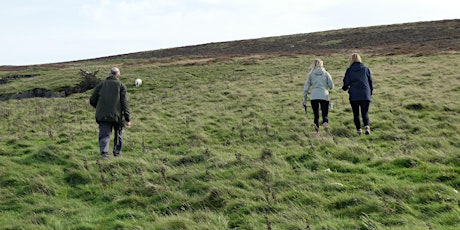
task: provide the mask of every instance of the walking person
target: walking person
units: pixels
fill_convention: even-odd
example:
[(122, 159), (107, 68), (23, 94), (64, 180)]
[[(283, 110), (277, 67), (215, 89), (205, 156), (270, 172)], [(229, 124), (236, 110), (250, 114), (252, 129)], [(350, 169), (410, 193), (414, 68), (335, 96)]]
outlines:
[(306, 102), (309, 89), (311, 86), (310, 102), (312, 109), (314, 113), (314, 117), (315, 131), (317, 135), (320, 133), (320, 129), (319, 118), (320, 117), (319, 110), (321, 107), (322, 123), (327, 130), (329, 122), (328, 116), (329, 108), (329, 90), (333, 89), (334, 85), (330, 74), (325, 69), (323, 65), (323, 61), (320, 59), (315, 59), (311, 65), (309, 71), (306, 82), (304, 86), (302, 104), (306, 109)]
[(343, 85), (342, 89), (345, 91), (348, 90), (349, 96), (349, 100), (352, 108), (353, 114), (354, 123), (358, 134), (362, 135), (361, 123), (360, 118), (360, 111), (364, 125), (365, 134), (369, 135), (371, 133), (369, 117), (368, 113), (371, 101), (373, 90), (373, 86), (372, 75), (368, 67), (363, 64), (360, 54), (354, 53), (349, 56), (349, 66), (346, 71), (343, 81)]
[(110, 138), (113, 129), (115, 131), (113, 149), (113, 153), (114, 157), (121, 157), (123, 141), (122, 136), (124, 123), (128, 126), (131, 126), (130, 117), (130, 112), (127, 97), (127, 90), (125, 85), (119, 80), (120, 76), (120, 71), (117, 67), (113, 67), (110, 72), (109, 76), (103, 81), (96, 86), (90, 98), (90, 103), (96, 110), (95, 118), (99, 126), (99, 131), (98, 140), (100, 149), (100, 153), (103, 159), (108, 159)]

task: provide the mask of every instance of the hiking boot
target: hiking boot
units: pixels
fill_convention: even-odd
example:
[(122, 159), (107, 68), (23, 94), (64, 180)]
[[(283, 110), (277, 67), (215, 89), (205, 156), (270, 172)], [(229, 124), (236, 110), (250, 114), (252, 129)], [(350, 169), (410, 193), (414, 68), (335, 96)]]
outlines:
[(323, 124), (324, 128), (328, 128), (328, 122), (324, 122)]
[(358, 129), (357, 131), (358, 135), (362, 135), (362, 129)]
[(102, 153), (101, 156), (103, 160), (108, 160), (109, 159), (109, 155), (106, 153)]
[(315, 133), (315, 135), (319, 136), (320, 135), (320, 131), (318, 130), (316, 130)]
[(366, 126), (364, 127), (365, 129), (365, 134), (368, 135), (370, 134), (370, 126)]

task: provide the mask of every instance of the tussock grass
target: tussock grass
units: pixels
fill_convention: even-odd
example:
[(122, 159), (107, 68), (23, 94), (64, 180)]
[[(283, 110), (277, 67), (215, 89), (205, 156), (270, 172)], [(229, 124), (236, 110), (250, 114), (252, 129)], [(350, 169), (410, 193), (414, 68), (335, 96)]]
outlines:
[[(339, 89), (347, 64), (347, 53), (322, 57), (337, 87), (330, 93), (334, 108), (330, 113), (330, 132), (315, 136), (311, 108), (305, 113), (301, 105), (301, 94), (308, 67), (314, 56), (257, 56), (207, 60), (192, 59), (164, 62), (157, 60), (120, 60), (68, 64), (62, 69), (39, 69), (28, 74), (39, 73), (40, 77), (12, 81), (0, 87), (6, 93), (41, 87), (51, 89), (78, 83), (78, 69), (101, 70), (101, 76), (113, 66), (120, 66), (123, 74), (122, 81), (127, 84), (134, 126), (125, 129), (123, 158), (99, 160), (94, 110), (88, 105), (89, 92), (64, 98), (12, 100), (0, 102), (0, 166), (0, 192), (4, 198), (0, 202), (0, 226), (5, 229), (304, 229), (308, 226), (314, 229), (457, 229), (460, 222), (459, 195), (460, 185), (459, 154), (460, 126), (458, 93), (460, 82), (454, 71), (445, 67), (447, 63), (459, 63), (458, 53), (424, 56), (397, 55), (391, 56), (362, 56), (374, 75), (375, 89), (370, 111), (372, 134), (368, 136), (356, 136), (347, 94)], [(143, 87), (134, 87), (135, 78), (143, 79)]]

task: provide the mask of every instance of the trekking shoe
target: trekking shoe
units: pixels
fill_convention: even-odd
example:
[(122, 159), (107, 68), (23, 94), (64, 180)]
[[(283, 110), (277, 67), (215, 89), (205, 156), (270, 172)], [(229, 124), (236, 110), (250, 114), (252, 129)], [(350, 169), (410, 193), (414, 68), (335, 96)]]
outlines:
[(109, 158), (108, 154), (106, 153), (102, 153), (101, 156), (103, 160), (108, 160)]
[(368, 135), (370, 134), (370, 126), (366, 126), (364, 127), (365, 129), (365, 134)]
[(318, 130), (316, 130), (315, 133), (316, 136), (319, 136), (320, 135), (320, 131)]
[(325, 128), (328, 128), (328, 122), (324, 122), (323, 125)]
[(358, 129), (357, 131), (358, 135), (362, 135), (362, 129)]

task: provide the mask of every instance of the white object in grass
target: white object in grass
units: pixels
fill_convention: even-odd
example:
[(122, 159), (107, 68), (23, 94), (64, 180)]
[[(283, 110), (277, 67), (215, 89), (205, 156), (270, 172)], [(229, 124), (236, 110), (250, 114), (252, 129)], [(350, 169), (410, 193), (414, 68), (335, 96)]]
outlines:
[(142, 85), (142, 80), (140, 79), (136, 79), (135, 82), (135, 86), (138, 87)]

